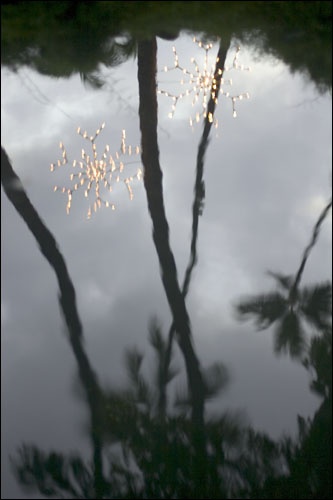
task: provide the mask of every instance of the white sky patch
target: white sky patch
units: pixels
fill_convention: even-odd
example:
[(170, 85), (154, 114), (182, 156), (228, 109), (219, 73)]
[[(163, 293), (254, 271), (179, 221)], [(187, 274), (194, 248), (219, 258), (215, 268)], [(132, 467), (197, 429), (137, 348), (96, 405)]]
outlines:
[[(312, 196), (304, 206), (300, 209), (301, 213), (302, 213), (311, 217), (311, 219), (312, 219), (317, 216), (318, 218), (322, 211), (327, 205), (329, 200), (322, 195), (323, 194), (317, 194), (319, 195)], [(332, 211), (331, 209), (327, 217), (327, 222), (329, 225), (329, 223), (332, 218)]]
[[(253, 285), (251, 281), (251, 276), (245, 272), (240, 263), (229, 253), (228, 249), (223, 249), (221, 245), (219, 254), (219, 247), (213, 243), (214, 237), (211, 240), (199, 254), (199, 261), (198, 268), (194, 269), (193, 284), (190, 294), (195, 302), (196, 313), (200, 317), (213, 317), (215, 322), (219, 317), (223, 323), (234, 321), (233, 304), (235, 300), (244, 294), (253, 293)], [(210, 240), (207, 236), (204, 240)]]
[(8, 321), (10, 316), (10, 312), (9, 305), (2, 300), (1, 301), (1, 326), (5, 326), (6, 325)]

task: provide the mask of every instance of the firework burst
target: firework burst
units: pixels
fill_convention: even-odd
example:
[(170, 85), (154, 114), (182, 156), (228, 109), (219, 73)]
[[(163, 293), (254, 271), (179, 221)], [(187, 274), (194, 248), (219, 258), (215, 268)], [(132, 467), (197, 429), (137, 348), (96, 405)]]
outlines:
[[(92, 151), (90, 155), (83, 149), (81, 151), (81, 160), (73, 160), (72, 165), (73, 171), (69, 177), (72, 184), (70, 187), (66, 187), (54, 186), (54, 191), (58, 191), (67, 194), (67, 200), (66, 211), (68, 215), (71, 208), (73, 193), (83, 187), (85, 197), (91, 199), (86, 217), (90, 220), (91, 214), (103, 206), (115, 210), (115, 204), (110, 201), (110, 194), (113, 190), (115, 185), (122, 181), (125, 184), (131, 201), (133, 198), (133, 192), (131, 184), (136, 179), (140, 180), (142, 177), (142, 169), (138, 167), (134, 175), (124, 176), (124, 169), (131, 163), (138, 163), (138, 161), (125, 161), (125, 158), (134, 155), (138, 156), (140, 152), (139, 146), (132, 147), (126, 144), (126, 134), (124, 129), (122, 132), (120, 148), (116, 151), (114, 155), (110, 154), (110, 146), (106, 145), (104, 151), (100, 157), (97, 152), (96, 139), (105, 126), (104, 122), (96, 131), (93, 136), (89, 136), (86, 131), (82, 132), (80, 126), (76, 132), (84, 139), (90, 142)], [(66, 150), (63, 142), (60, 142), (61, 158), (56, 163), (52, 163), (50, 167), (51, 172), (69, 164)]]
[[(189, 121), (191, 127), (202, 119), (207, 117), (207, 108), (210, 97), (214, 99), (216, 105), (218, 100), (218, 96), (215, 92), (217, 85), (215, 74), (216, 64), (219, 58), (216, 58), (213, 64), (209, 64), (209, 54), (214, 45), (211, 43), (205, 44), (193, 37), (193, 42), (201, 49), (205, 52), (202, 69), (192, 56), (191, 63), (194, 68), (190, 70), (180, 64), (177, 50), (173, 46), (173, 51), (174, 63), (172, 67), (164, 66), (163, 72), (176, 72), (181, 73), (181, 80), (178, 82), (183, 90), (177, 93), (170, 91), (158, 89), (158, 93), (167, 97), (172, 100), (171, 110), (168, 114), (169, 118), (173, 118), (178, 103), (189, 96), (192, 98), (192, 107), (201, 104), (194, 116), (190, 116)], [(227, 67), (218, 70), (218, 75), (221, 76), (221, 86), (218, 94), (222, 95), (231, 100), (233, 117), (237, 117), (236, 106), (236, 102), (250, 97), (247, 92), (236, 95), (231, 95), (229, 91), (224, 90), (224, 85), (229, 89), (232, 85), (232, 79), (223, 79), (221, 75), (232, 70), (246, 71), (250, 71), (250, 68), (240, 64), (238, 60), (240, 47), (237, 47), (233, 62), (231, 67)], [(219, 122), (209, 113), (207, 118), (217, 127)]]

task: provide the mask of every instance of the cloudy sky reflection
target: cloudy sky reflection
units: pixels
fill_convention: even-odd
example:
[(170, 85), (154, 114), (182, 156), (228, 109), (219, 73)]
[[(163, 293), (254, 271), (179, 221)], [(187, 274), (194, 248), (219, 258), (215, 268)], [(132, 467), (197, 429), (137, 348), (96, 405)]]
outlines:
[[(206, 158), (204, 175), (206, 196), (203, 216), (199, 219), (198, 264), (195, 269), (187, 301), (197, 352), (203, 364), (222, 360), (230, 370), (231, 382), (228, 390), (213, 408), (245, 409), (253, 426), (278, 438), (284, 432), (295, 433), (297, 414), (312, 416), (319, 402), (309, 391), (307, 371), (288, 359), (274, 357), (271, 331), (256, 332), (252, 323), (238, 324), (231, 307), (240, 296), (272, 289), (273, 282), (264, 272), (269, 269), (288, 274), (296, 271), (314, 224), (331, 193), (331, 95), (319, 96), (314, 87), (297, 74), (291, 75), (285, 64), (269, 58), (258, 58), (244, 46), (238, 61), (252, 68), (252, 72), (230, 71), (233, 81), (232, 93), (249, 92), (251, 98), (237, 103), (237, 118), (233, 119), (231, 100), (221, 96), (217, 110), (219, 126), (212, 134)], [(50, 164), (60, 157), (59, 140), (65, 144), (70, 159), (79, 158), (81, 149), (89, 146), (76, 132), (78, 126), (93, 135), (102, 122), (107, 123), (96, 142), (101, 153), (107, 143), (113, 152), (120, 146), (121, 130), (125, 129), (129, 145), (139, 144), (137, 60), (130, 60), (118, 68), (103, 69), (107, 83), (101, 91), (84, 87), (78, 75), (64, 81), (43, 77), (26, 68), (13, 75), (2, 69), (2, 143), (33, 204), (59, 244), (75, 286), (89, 357), (102, 382), (120, 384), (125, 379), (122, 363), (124, 347), (135, 345), (146, 350), (149, 319), (157, 315), (167, 333), (171, 318), (160, 278), (158, 262), (151, 235), (151, 224), (142, 181), (133, 181), (134, 200), (130, 201), (125, 185), (120, 184), (114, 192), (115, 211), (103, 208), (87, 220), (88, 202), (81, 189), (74, 193), (70, 216), (66, 215), (66, 195), (52, 192), (55, 183), (68, 182), (69, 165), (60, 172), (50, 173)], [(7, 456), (22, 442), (32, 442), (44, 449), (85, 449), (84, 426), (86, 416), (77, 397), (76, 368), (67, 340), (58, 304), (56, 278), (26, 226), (2, 192), (2, 380), (3, 469), (8, 470)], [(191, 217), (197, 148), (202, 130), (200, 123), (192, 130), (187, 121), (192, 112), (190, 100), (178, 103), (173, 120), (168, 119), (171, 101), (165, 95), (159, 95), (159, 125), (160, 159), (164, 175), (165, 203), (170, 229), (170, 239), (177, 265), (179, 279), (182, 283), (190, 251)], [(325, 222), (304, 274), (304, 284), (327, 280), (331, 275), (331, 217)], [(159, 68), (173, 63), (172, 46), (176, 44), (179, 60), (189, 65), (193, 53), (199, 60), (202, 54), (189, 36), (175, 42), (158, 41)], [(169, 77), (161, 71), (158, 75), (161, 89)], [(231, 48), (226, 62), (231, 65), (236, 49)]]

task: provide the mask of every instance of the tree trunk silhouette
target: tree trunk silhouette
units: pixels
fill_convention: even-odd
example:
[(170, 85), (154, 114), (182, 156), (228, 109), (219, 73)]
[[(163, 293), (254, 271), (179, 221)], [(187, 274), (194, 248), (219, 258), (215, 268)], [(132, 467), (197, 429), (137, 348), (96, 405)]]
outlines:
[(104, 490), (104, 481), (102, 463), (102, 440), (100, 434), (101, 402), (101, 393), (97, 378), (91, 366), (83, 345), (83, 339), (82, 326), (76, 304), (75, 290), (67, 269), (65, 261), (52, 234), (41, 219), (29, 199), (23, 188), (21, 181), (14, 171), (5, 150), (1, 147), (1, 180), (5, 193), (19, 214), (25, 222), (39, 245), (41, 251), (55, 272), (58, 281), (60, 293), (59, 300), (69, 334), (69, 340), (78, 365), (79, 375), (82, 384), (85, 391), (90, 411), (91, 425), (91, 438), (93, 446), (94, 479), (97, 498), (101, 498)]
[(317, 241), (319, 234), (321, 225), (324, 221), (328, 213), (332, 206), (332, 198), (324, 208), (321, 213), (313, 229), (311, 239), (309, 243), (304, 250), (301, 262), (296, 274), (295, 278), (290, 291), (289, 298), (290, 303), (293, 304), (297, 300), (297, 296), (301, 279), (303, 274), (306, 263), (312, 249), (315, 245)]
[[(194, 198), (192, 208), (192, 235), (190, 249), (190, 258), (185, 272), (182, 290), (183, 297), (186, 298), (189, 288), (193, 270), (197, 262), (197, 245), (199, 222), (199, 216), (202, 215), (203, 202), (205, 197), (205, 188), (203, 179), (205, 155), (209, 144), (209, 138), (214, 119), (217, 97), (219, 93), (225, 65), (225, 62), (230, 43), (224, 45), (220, 44), (214, 74), (214, 88), (212, 83), (210, 98), (207, 108), (207, 113), (205, 118), (203, 131), (198, 149), (196, 164), (196, 176), (194, 188)], [(166, 376), (171, 359), (172, 346), (175, 330), (174, 321), (169, 329), (168, 340), (168, 346), (166, 356), (164, 372)], [(161, 391), (159, 405), (161, 414), (165, 414), (166, 404), (166, 383), (163, 388), (165, 389)]]
[(193, 442), (196, 452), (193, 474), (195, 483), (194, 494), (199, 494), (200, 489), (204, 490), (206, 453), (204, 423), (204, 384), (199, 361), (195, 353), (192, 341), (190, 322), (183, 295), (178, 282), (175, 260), (169, 242), (169, 229), (164, 207), (162, 180), (162, 172), (159, 161), (159, 152), (157, 134), (157, 122), (156, 61), (157, 49), (156, 39), (138, 42), (138, 71), (139, 93), (139, 113), (141, 134), (142, 160), (144, 171), (144, 184), (147, 196), (148, 206), (153, 226), (153, 238), (160, 265), (163, 284), (172, 314), (179, 343), (185, 362), (192, 405)]

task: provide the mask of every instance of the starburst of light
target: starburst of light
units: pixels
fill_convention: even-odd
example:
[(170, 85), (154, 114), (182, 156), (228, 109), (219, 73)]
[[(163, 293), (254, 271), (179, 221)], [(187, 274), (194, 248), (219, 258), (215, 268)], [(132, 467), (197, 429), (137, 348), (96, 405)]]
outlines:
[[(165, 66), (163, 72), (177, 71), (182, 74), (179, 84), (185, 89), (177, 94), (166, 90), (158, 89), (158, 93), (164, 95), (172, 100), (171, 110), (168, 114), (169, 118), (173, 118), (178, 103), (188, 96), (192, 96), (192, 108), (201, 100), (201, 109), (195, 113), (194, 117), (191, 116), (189, 120), (191, 126), (207, 116), (207, 109), (210, 96), (214, 99), (216, 105), (218, 101), (218, 93), (231, 100), (233, 117), (237, 117), (236, 106), (236, 102), (245, 99), (249, 99), (249, 93), (245, 92), (238, 95), (231, 95), (229, 91), (225, 91), (223, 85), (232, 86), (232, 79), (227, 79), (221, 78), (221, 87), (217, 93), (217, 82), (215, 76), (215, 66), (218, 61), (217, 57), (214, 64), (209, 65), (209, 52), (213, 47), (212, 43), (204, 44), (194, 37), (192, 41), (205, 51), (203, 66), (201, 70), (194, 57), (191, 58), (191, 63), (195, 68), (191, 71), (179, 63), (179, 57), (175, 47), (173, 46), (174, 65), (170, 67)], [(227, 67), (218, 70), (219, 77), (224, 73), (231, 70), (250, 71), (250, 68), (240, 64), (238, 60), (240, 47), (237, 47), (233, 62), (231, 67)], [(212, 114), (208, 112), (208, 119), (217, 128), (218, 122)]]
[[(81, 151), (81, 160), (73, 160), (71, 168), (76, 169), (70, 175), (71, 187), (64, 187), (54, 186), (54, 191), (60, 191), (67, 194), (67, 200), (66, 211), (68, 215), (71, 208), (73, 193), (84, 187), (84, 196), (87, 198), (93, 197), (93, 202), (89, 206), (86, 218), (90, 219), (93, 210), (95, 212), (104, 205), (106, 207), (115, 210), (115, 204), (108, 200), (108, 196), (113, 190), (114, 184), (118, 183), (122, 181), (126, 187), (131, 201), (133, 198), (133, 192), (131, 184), (136, 179), (140, 180), (142, 177), (142, 171), (139, 166), (134, 175), (123, 177), (124, 168), (131, 163), (137, 163), (137, 161), (128, 162), (122, 159), (126, 156), (139, 155), (140, 151), (139, 146), (128, 146), (126, 143), (126, 134), (124, 129), (122, 132), (120, 149), (116, 151), (114, 155), (109, 154), (110, 146), (106, 145), (103, 153), (98, 159), (97, 147), (95, 142), (98, 136), (105, 126), (104, 122), (96, 131), (94, 136), (89, 136), (86, 131), (82, 132), (79, 126), (76, 132), (83, 138), (90, 142), (92, 150), (92, 155), (89, 155), (83, 148)], [(52, 173), (57, 168), (68, 165), (67, 153), (63, 142), (60, 142), (59, 146), (62, 152), (61, 157), (56, 163), (52, 163), (50, 167)]]

